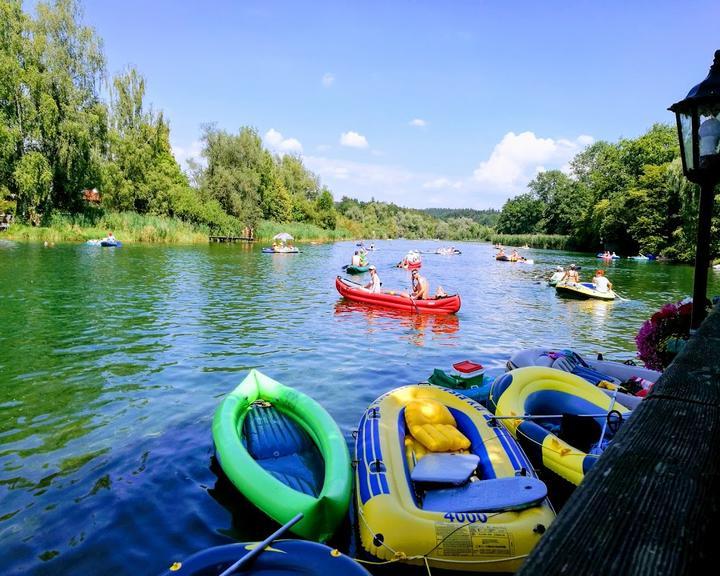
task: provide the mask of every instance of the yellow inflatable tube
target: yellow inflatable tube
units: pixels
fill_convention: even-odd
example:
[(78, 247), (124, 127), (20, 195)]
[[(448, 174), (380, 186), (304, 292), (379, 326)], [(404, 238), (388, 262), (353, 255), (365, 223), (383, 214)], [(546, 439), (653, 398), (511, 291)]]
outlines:
[(599, 441), (604, 426), (604, 441), (611, 440), (620, 423), (630, 415), (630, 411), (598, 388), (578, 376), (557, 369), (542, 367), (526, 367), (513, 370), (497, 378), (490, 389), (489, 407), (521, 445), (535, 466), (550, 470), (577, 486), (600, 456), (603, 446), (597, 447), (590, 453), (592, 445)]
[[(530, 462), (505, 428), (494, 421), (491, 413), (479, 404), (457, 392), (429, 385), (411, 385), (392, 390), (372, 403), (361, 419), (355, 445), (356, 471), (356, 491), (359, 530), (362, 548), (380, 560), (398, 560), (423, 566), (426, 558), (431, 567), (454, 570), (485, 572), (512, 572), (517, 570), (555, 516), (546, 496), (545, 485), (536, 478)], [(423, 489), (429, 485), (415, 482), (413, 471), (416, 463), (432, 456), (410, 433), (406, 418), (406, 407), (426, 400), (438, 402), (447, 407), (460, 434), (469, 440), (470, 446), (462, 455), (478, 461), (474, 474), (463, 485), (451, 486), (446, 492), (464, 491), (475, 492), (480, 498), (476, 503), (471, 494), (444, 508), (445, 500), (430, 510), (430, 490)], [(513, 487), (522, 482), (544, 489), (537, 499), (521, 503), (522, 495)], [(504, 505), (480, 503), (495, 488), (499, 498), (506, 501)], [(449, 426), (446, 419), (439, 426)], [(411, 415), (410, 426), (416, 426)], [(458, 452), (446, 456), (456, 457)]]

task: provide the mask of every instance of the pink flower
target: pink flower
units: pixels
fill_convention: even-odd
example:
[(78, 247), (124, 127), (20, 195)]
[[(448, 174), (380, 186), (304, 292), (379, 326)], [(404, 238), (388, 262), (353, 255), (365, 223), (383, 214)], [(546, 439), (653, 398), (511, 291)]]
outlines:
[(635, 338), (638, 350), (638, 357), (645, 363), (646, 367), (657, 370), (664, 370), (674, 358), (675, 352), (667, 351), (667, 343), (669, 339), (676, 338), (686, 339), (689, 337), (690, 321), (692, 313), (692, 301), (682, 301), (675, 304), (671, 303), (666, 304), (648, 320), (644, 322)]

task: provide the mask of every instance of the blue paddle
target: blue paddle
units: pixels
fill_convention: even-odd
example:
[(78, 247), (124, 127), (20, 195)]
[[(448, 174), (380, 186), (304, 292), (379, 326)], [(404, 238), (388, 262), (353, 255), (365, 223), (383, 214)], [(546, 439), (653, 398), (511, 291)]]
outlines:
[(277, 539), (290, 529), (295, 524), (303, 518), (303, 513), (298, 513), (298, 514), (263, 541), (247, 554), (240, 559), (220, 574), (219, 576), (229, 576), (234, 573), (237, 569), (249, 563), (262, 553), (273, 541)]

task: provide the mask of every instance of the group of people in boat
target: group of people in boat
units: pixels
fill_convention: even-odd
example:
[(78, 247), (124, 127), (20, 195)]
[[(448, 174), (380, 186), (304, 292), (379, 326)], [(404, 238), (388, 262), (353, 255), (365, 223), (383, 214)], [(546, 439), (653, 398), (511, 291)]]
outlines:
[(606, 250), (602, 253), (601, 258), (606, 259), (615, 259), (619, 258), (615, 252), (613, 250), (612, 254), (610, 251)]
[[(551, 283), (557, 284), (561, 283), (568, 284), (580, 284), (579, 267), (575, 264), (571, 264), (566, 270), (562, 266), (558, 266), (551, 279)], [(593, 288), (600, 292), (609, 292), (612, 288), (612, 284), (606, 276), (604, 270), (598, 269), (592, 279)]]
[[(431, 295), (429, 281), (416, 270), (411, 271), (411, 288), (410, 292), (396, 292), (392, 291), (387, 293), (420, 300), (435, 298), (440, 298), (447, 295), (440, 285), (435, 294)], [(378, 294), (382, 293), (381, 282), (375, 266), (370, 264), (369, 269), (371, 277), (370, 281), (362, 287), (372, 293)]]
[(528, 260), (518, 252), (517, 249), (513, 249), (509, 257), (505, 252), (504, 249), (501, 245), (495, 257), (497, 260), (515, 262), (522, 262)]
[(274, 240), (272, 246), (272, 250), (275, 252), (292, 252), (297, 251), (291, 241), (285, 242)]
[(361, 247), (360, 250), (356, 250), (353, 255), (351, 259), (351, 265), (357, 267), (363, 267), (368, 265), (367, 252), (364, 247)]

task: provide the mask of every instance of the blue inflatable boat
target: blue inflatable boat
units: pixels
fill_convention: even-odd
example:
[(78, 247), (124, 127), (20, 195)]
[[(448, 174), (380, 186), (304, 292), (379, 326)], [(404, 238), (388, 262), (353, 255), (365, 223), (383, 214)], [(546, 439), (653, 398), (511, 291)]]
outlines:
[[(320, 543), (300, 540), (279, 540), (271, 543), (248, 565), (243, 567), (237, 574), (261, 574), (265, 576), (281, 576), (295, 574), (326, 576), (331, 575), (370, 576), (369, 572), (353, 560), (336, 550)], [(219, 575), (257, 547), (258, 542), (230, 544), (209, 548), (199, 552), (182, 561), (174, 562), (161, 576), (192, 576)]]

